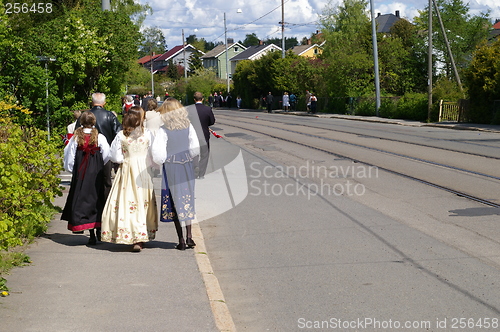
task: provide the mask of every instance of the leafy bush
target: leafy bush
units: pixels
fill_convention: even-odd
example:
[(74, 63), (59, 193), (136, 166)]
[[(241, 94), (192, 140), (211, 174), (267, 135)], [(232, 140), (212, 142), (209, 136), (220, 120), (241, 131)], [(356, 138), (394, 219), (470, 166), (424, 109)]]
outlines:
[[(375, 116), (376, 114), (375, 104), (375, 100), (371, 98), (359, 98), (356, 103), (355, 101), (354, 104), (354, 113), (355, 115), (364, 116)], [(348, 100), (348, 110), (352, 108), (352, 104)]]
[(0, 105), (0, 153), (0, 250), (5, 250), (29, 241), (46, 230), (47, 225), (50, 221), (55, 209), (52, 203), (54, 197), (62, 195), (59, 178), (57, 176), (62, 169), (61, 161), (57, 154), (59, 140), (47, 141), (47, 133), (32, 127), (22, 126), (16, 123), (24, 116), (25, 110), (20, 106), (3, 101)]

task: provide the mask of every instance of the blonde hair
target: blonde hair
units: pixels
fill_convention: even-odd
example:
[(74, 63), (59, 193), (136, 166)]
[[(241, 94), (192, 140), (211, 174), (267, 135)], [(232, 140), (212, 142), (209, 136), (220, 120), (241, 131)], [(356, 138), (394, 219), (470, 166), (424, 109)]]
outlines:
[(190, 122), (188, 118), (188, 114), (186, 110), (179, 101), (174, 98), (168, 97), (160, 107), (158, 111), (161, 115), (162, 120), (166, 129), (171, 130), (180, 130), (188, 128), (190, 124)]
[(98, 145), (98, 130), (94, 127), (96, 122), (96, 118), (94, 114), (90, 111), (86, 111), (82, 113), (80, 119), (80, 123), (81, 127), (77, 128), (74, 133), (76, 141), (78, 146), (84, 145), (85, 141), (83, 129), (86, 128), (92, 128), (90, 135), (89, 145)]

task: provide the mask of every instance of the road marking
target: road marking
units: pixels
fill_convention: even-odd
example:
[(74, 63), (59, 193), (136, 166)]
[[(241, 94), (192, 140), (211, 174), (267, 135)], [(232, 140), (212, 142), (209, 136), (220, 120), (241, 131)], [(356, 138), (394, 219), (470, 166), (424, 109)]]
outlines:
[(230, 332), (236, 331), (236, 329), (231, 315), (228, 308), (218, 280), (213, 271), (207, 252), (202, 232), (198, 223), (193, 223), (192, 228), (193, 238), (195, 239), (196, 247), (194, 248), (196, 260), (206, 288), (207, 293), (215, 320), (216, 325), (219, 331)]

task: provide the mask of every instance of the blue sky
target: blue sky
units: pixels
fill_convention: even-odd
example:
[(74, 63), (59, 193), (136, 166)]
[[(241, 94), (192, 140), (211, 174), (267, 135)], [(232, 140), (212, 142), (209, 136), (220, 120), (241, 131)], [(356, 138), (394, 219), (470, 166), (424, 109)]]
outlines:
[[(224, 12), (226, 12), (226, 22), (228, 33), (228, 38), (232, 38), (236, 41), (244, 39), (246, 34), (255, 33), (260, 39), (275, 38), (281, 38), (281, 27), (279, 23), (282, 17), (281, 0), (167, 0), (135, 0), (144, 3), (149, 3), (154, 11), (153, 15), (147, 17), (144, 26), (158, 26), (164, 33), (169, 48), (182, 44), (182, 28), (186, 37), (193, 34), (200, 38), (214, 42), (224, 42)], [(335, 7), (341, 0), (284, 0), (285, 25), (285, 37), (296, 37), (300, 41), (304, 37), (310, 37), (313, 32), (320, 28), (317, 24), (318, 18), (327, 4), (331, 2)], [(418, 15), (418, 10), (424, 10), (429, 0), (396, 1), (384, 0), (373, 0), (375, 13), (388, 14), (399, 10), (401, 16), (411, 20)], [(492, 19), (500, 18), (500, 0), (463, 0), (469, 3), (471, 14), (477, 14), (490, 10)], [(237, 9), (241, 9), (241, 13), (237, 13)], [(367, 0), (369, 6), (371, 1)], [(367, 10), (371, 9), (368, 5)]]

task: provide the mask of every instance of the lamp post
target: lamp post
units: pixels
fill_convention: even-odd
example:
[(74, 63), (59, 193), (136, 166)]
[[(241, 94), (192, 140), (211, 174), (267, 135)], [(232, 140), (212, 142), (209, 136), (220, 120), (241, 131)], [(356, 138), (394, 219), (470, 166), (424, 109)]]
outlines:
[[(226, 18), (226, 14), (224, 11), (224, 20), (225, 40), (225, 53), (226, 71), (227, 87), (227, 91), (228, 95), (230, 91), (230, 83), (229, 70), (228, 51), (228, 44), (227, 33)], [(237, 9), (237, 13), (242, 13), (242, 11), (241, 9)]]
[(381, 100), (380, 93), (379, 69), (378, 52), (377, 39), (376, 24), (375, 17), (373, 0), (370, 0), (371, 14), (372, 37), (373, 50), (374, 66), (375, 81), (376, 101), (376, 116), (379, 116), (379, 112)]
[(45, 62), (46, 85), (46, 112), (47, 132), (47, 139), (50, 140), (50, 120), (49, 103), (48, 101), (49, 97), (48, 82), (48, 62), (51, 61), (51, 62), (56, 61), (56, 57), (44, 56), (37, 56), (38, 61), (43, 62)]
[(280, 23), (281, 23), (282, 27), (282, 57), (284, 60), (285, 56), (285, 35), (284, 30), (285, 32), (284, 24), (285, 26), (284, 15), (284, 0), (282, 0), (282, 6), (281, 4), (282, 10), (282, 19)]

